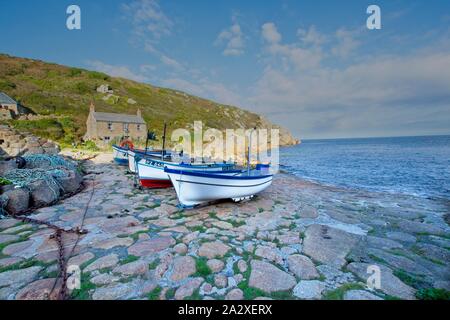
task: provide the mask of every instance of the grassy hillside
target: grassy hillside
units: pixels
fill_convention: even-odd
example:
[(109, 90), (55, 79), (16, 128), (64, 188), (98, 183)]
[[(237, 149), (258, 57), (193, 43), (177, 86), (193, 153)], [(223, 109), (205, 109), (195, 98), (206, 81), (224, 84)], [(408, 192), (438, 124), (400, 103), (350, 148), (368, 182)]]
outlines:
[[(170, 128), (190, 127), (195, 120), (202, 120), (206, 126), (221, 129), (247, 127), (267, 127), (272, 125), (256, 114), (233, 107), (220, 104), (174, 90), (156, 87), (121, 78), (111, 77), (103, 73), (53, 64), (35, 60), (13, 57), (0, 53), (0, 90), (6, 93), (34, 112), (49, 117), (41, 120), (14, 121), (13, 125), (60, 142), (67, 143), (80, 141), (86, 130), (86, 121), (91, 101), (95, 104), (97, 111), (135, 114), (139, 107), (149, 127), (159, 135), (162, 130), (164, 121), (170, 122)], [(103, 84), (109, 84), (118, 98), (104, 100), (105, 94), (97, 93), (96, 88)], [(130, 98), (134, 100), (136, 104), (127, 103)]]

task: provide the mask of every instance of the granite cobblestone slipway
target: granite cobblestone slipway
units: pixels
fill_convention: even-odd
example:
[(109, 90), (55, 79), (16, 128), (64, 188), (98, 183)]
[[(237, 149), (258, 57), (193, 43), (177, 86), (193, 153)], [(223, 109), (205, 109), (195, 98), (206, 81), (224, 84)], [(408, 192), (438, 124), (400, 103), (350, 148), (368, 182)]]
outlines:
[[(111, 155), (103, 154), (84, 164), (88, 173), (84, 178), (85, 187), (81, 192), (54, 205), (36, 210), (30, 217), (66, 228), (75, 228), (83, 222), (87, 232), (76, 241), (76, 235), (66, 235), (64, 243), (67, 254), (72, 252), (69, 263), (81, 267), (81, 288), (68, 292), (71, 299), (382, 299), (422, 299), (429, 288), (450, 290), (450, 272), (449, 267), (450, 230), (444, 218), (445, 207), (425, 208), (419, 215), (412, 215), (406, 201), (399, 197), (397, 207), (390, 208), (374, 202), (368, 204), (355, 203), (346, 191), (300, 180), (287, 174), (276, 175), (272, 186), (253, 200), (237, 204), (226, 202), (190, 210), (179, 210), (175, 192), (171, 189), (159, 190), (138, 190), (133, 187), (133, 177), (111, 162)], [(58, 249), (48, 227), (22, 223), (8, 217), (0, 221), (0, 299), (56, 299), (51, 289), (56, 283)], [(381, 273), (381, 288), (372, 290), (366, 284), (368, 266), (379, 266)]]

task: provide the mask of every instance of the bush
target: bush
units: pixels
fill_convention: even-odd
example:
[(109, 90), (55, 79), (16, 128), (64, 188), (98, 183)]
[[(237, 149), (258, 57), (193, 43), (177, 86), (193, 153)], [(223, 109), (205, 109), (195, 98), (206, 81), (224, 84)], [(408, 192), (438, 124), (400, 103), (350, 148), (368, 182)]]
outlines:
[(34, 120), (21, 120), (12, 122), (13, 127), (20, 131), (27, 131), (35, 135), (49, 139), (57, 141), (64, 137), (64, 131), (62, 126), (57, 120), (50, 118)]
[(82, 74), (82, 69), (76, 68), (70, 68), (69, 71), (69, 75), (70, 77), (74, 77)]
[(8, 80), (5, 79), (3, 80), (4, 79), (0, 80), (0, 90), (5, 91), (9, 90), (14, 89), (16, 88), (16, 84)]
[(78, 82), (77, 84), (76, 82), (75, 88), (76, 92), (80, 94), (86, 94), (91, 92), (92, 91), (93, 91), (91, 87), (87, 84), (84, 82)]
[(90, 71), (88, 74), (88, 77), (91, 79), (104, 80), (108, 80), (109, 78), (109, 76), (103, 73), (94, 71)]

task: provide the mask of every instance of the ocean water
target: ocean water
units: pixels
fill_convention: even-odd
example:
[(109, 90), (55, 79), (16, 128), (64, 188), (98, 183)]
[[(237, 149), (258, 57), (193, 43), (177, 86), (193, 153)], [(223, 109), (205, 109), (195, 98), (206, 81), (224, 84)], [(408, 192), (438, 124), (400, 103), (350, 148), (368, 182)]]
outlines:
[(280, 153), (281, 168), (304, 179), (328, 185), (346, 188), (394, 194), (410, 195), (415, 197), (431, 199), (450, 199), (450, 136), (421, 136), (414, 137), (372, 138), (324, 140), (307, 140), (295, 147), (281, 148)]

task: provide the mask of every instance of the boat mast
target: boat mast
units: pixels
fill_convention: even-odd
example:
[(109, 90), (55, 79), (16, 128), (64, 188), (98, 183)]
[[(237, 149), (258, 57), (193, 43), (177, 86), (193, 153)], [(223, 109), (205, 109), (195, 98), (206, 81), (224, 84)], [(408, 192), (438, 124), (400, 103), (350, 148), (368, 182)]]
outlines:
[(247, 163), (247, 168), (248, 176), (250, 173), (250, 164), (251, 152), (252, 138), (252, 134), (255, 129), (256, 131), (256, 127), (252, 129), (251, 130), (249, 136), (249, 144), (248, 148)]
[(165, 145), (166, 133), (166, 129), (167, 125), (165, 121), (164, 125), (163, 138), (162, 153), (161, 157), (163, 161), (164, 160), (165, 150)]

